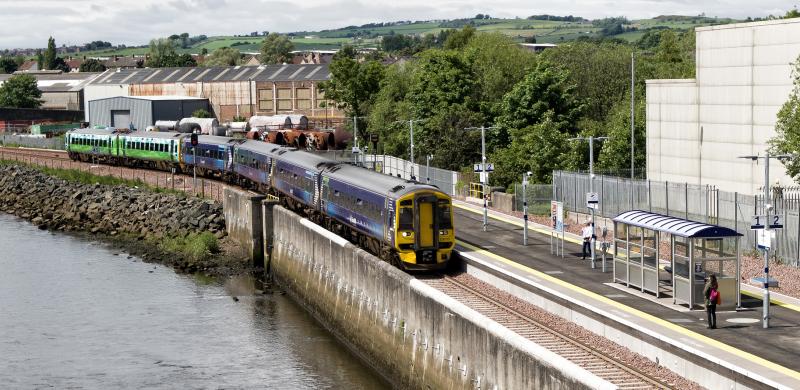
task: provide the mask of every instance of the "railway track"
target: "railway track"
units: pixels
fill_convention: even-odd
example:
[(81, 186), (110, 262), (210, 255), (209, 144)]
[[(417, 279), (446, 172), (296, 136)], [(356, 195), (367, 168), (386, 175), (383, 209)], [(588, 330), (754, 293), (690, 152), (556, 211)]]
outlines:
[(22, 148), (0, 147), (0, 156), (10, 157), (11, 160), (15, 158), (12, 156), (21, 157), (50, 159), (63, 160), (69, 160), (67, 153), (65, 151), (57, 150)]
[(618, 386), (619, 389), (673, 389), (674, 385), (659, 380), (593, 348), (589, 345), (553, 330), (549, 326), (526, 314), (520, 312), (497, 300), (450, 276), (443, 276), (438, 278), (421, 279), (425, 282), (520, 335), (561, 356), (592, 373)]

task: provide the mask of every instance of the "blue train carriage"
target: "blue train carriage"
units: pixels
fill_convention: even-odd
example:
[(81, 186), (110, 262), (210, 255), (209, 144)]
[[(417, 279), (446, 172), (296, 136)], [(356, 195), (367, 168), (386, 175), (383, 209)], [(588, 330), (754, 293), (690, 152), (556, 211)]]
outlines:
[(342, 164), (330, 168), (322, 173), (320, 210), (333, 221), (326, 221), (330, 230), (343, 234), (387, 261), (405, 270), (432, 270), (444, 268), (450, 259), (455, 237), (452, 218), (450, 197), (433, 186), (416, 183), (356, 167)]
[(282, 203), (289, 208), (296, 211), (301, 211), (310, 216), (316, 222), (320, 222), (317, 211), (319, 210), (320, 172), (326, 168), (337, 165), (337, 163), (315, 154), (288, 148), (282, 148), (278, 153), (272, 172), (272, 188), (275, 194), (280, 194)]
[(98, 129), (75, 129), (66, 133), (65, 138), (65, 148), (70, 158), (76, 161), (78, 160), (86, 162), (90, 161), (107, 162), (111, 162), (116, 159), (119, 154), (119, 145), (118, 136), (114, 130)]
[(274, 163), (280, 152), (287, 152), (282, 146), (257, 140), (248, 140), (235, 147), (233, 151), (233, 157), (232, 170), (236, 173), (235, 178), (237, 182), (240, 186), (256, 190), (263, 193), (271, 193), (271, 179)]
[(120, 135), (120, 141), (121, 157), (124, 164), (129, 166), (153, 168), (163, 170), (180, 169), (180, 157), (181, 140), (186, 134), (174, 132), (145, 132), (135, 131), (127, 134)]
[(246, 140), (219, 136), (198, 135), (198, 146), (191, 145), (191, 136), (183, 137), (180, 156), (181, 168), (186, 172), (190, 172), (196, 164), (197, 174), (201, 176), (218, 178), (226, 181), (230, 181), (233, 175), (232, 165), (233, 159), (233, 151), (235, 146)]

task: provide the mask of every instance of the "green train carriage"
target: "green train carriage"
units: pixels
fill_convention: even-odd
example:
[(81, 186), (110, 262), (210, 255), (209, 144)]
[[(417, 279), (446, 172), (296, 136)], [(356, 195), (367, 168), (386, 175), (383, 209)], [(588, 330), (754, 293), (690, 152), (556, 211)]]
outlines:
[(179, 169), (182, 140), (187, 134), (172, 132), (133, 132), (119, 135), (120, 143), (120, 156), (123, 164), (131, 166), (141, 166), (164, 170), (168, 170), (172, 168)]
[(119, 138), (114, 130), (96, 129), (76, 129), (68, 132), (65, 136), (65, 148), (69, 156), (72, 160), (106, 162), (114, 162), (119, 155), (120, 151), (119, 144)]

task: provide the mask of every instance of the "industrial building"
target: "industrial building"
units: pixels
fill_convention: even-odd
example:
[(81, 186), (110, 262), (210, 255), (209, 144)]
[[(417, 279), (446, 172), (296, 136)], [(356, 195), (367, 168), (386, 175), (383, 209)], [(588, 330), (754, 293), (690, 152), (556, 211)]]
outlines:
[[(775, 135), (776, 114), (788, 98), (793, 86), (792, 65), (800, 54), (800, 19), (777, 20), (696, 28), (696, 78), (679, 80), (648, 80), (646, 89), (647, 109), (647, 169), (648, 179), (654, 180), (716, 186), (721, 189), (753, 195), (764, 182), (764, 166), (736, 157), (746, 155), (764, 154), (768, 147), (768, 140)], [(783, 186), (793, 183), (779, 162), (773, 161), (771, 168), (772, 184), (777, 178)]]
[[(88, 72), (82, 73), (63, 73), (60, 71), (34, 71), (30, 72), (19, 72), (17, 73), (28, 74), (36, 78), (38, 87), (42, 92), (42, 109), (73, 110), (79, 111), (84, 109), (84, 100), (83, 91), (85, 86), (92, 80), (100, 74)], [(0, 86), (13, 75), (4, 74), (0, 74)]]
[(129, 128), (131, 124), (137, 129), (143, 130), (160, 120), (175, 121), (192, 116), (193, 112), (200, 109), (209, 110), (209, 101), (204, 98), (180, 96), (132, 96), (130, 97), (115, 97), (99, 99), (89, 101), (87, 106), (89, 114), (88, 119), (91, 125), (111, 126), (117, 128)]
[[(319, 83), (330, 79), (328, 65), (287, 65), (163, 68), (123, 69), (107, 70), (88, 84), (84, 90), (84, 100), (88, 101), (121, 96), (188, 96), (208, 99), (212, 112), (220, 122), (230, 121), (237, 117), (249, 117), (253, 115), (296, 114), (304, 115), (312, 119), (340, 118), (344, 115), (324, 98), (323, 92), (319, 90)], [(92, 108), (87, 104), (87, 118), (93, 118)]]

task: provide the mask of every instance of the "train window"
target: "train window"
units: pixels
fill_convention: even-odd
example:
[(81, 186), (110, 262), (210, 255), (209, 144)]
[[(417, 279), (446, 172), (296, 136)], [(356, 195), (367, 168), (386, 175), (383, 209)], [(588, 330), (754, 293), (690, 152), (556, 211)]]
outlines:
[(363, 204), (363, 200), (361, 199), (357, 199), (356, 204), (360, 206), (364, 205)]
[(439, 228), (444, 229), (452, 229), (450, 205), (444, 205), (440, 204), (438, 207), (438, 224)]
[(399, 209), (398, 224), (398, 230), (413, 230), (413, 209), (408, 207), (404, 207)]
[(335, 190), (334, 193), (335, 196), (338, 197), (341, 195), (339, 191), (337, 190)]
[(402, 206), (411, 206), (412, 204), (412, 200), (404, 200), (400, 202), (401, 207)]

